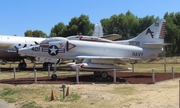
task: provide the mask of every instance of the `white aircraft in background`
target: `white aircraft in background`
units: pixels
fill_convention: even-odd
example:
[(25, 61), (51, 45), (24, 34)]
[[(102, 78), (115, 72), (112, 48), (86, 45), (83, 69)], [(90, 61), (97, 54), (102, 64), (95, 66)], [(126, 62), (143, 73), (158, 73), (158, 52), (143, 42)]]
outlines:
[(23, 56), (25, 57), (20, 56), (17, 52), (18, 49), (31, 46), (35, 45), (46, 39), (47, 38), (40, 38), (30, 37), (16, 36), (12, 36), (0, 35), (0, 55), (1, 63), (4, 64), (9, 61), (20, 61), (19, 66), (20, 69), (25, 68), (26, 68), (27, 65), (26, 64), (24, 60), (26, 58), (31, 60), (35, 60), (34, 57), (30, 56)]
[[(23, 56), (32, 56), (36, 57), (36, 60), (40, 60), (42, 58), (49, 58), (54, 60), (55, 63), (58, 59), (80, 59), (84, 60), (80, 63), (69, 63), (69, 65), (73, 68), (75, 68), (81, 70), (92, 70), (98, 72), (97, 71), (101, 72), (101, 76), (105, 78), (107, 78), (108, 74), (106, 71), (113, 71), (114, 69), (119, 70), (127, 70), (130, 68), (126, 68), (119, 65), (117, 64), (127, 64), (129, 60), (134, 60), (152, 58), (156, 58), (163, 50), (164, 42), (165, 20), (161, 19), (162, 20), (158, 20), (136, 37), (128, 40), (120, 41), (109, 41), (111, 40), (103, 41), (98, 41), (102, 39), (103, 38), (96, 38), (92, 41), (86, 41), (72, 40), (67, 38), (57, 37), (53, 38), (49, 38), (43, 41), (38, 45), (28, 47), (19, 49), (18, 53), (22, 55)], [(52, 79), (56, 79), (57, 77), (54, 70), (54, 72), (51, 77)], [(93, 73), (96, 74), (95, 72)]]
[[(19, 65), (17, 66), (21, 69), (25, 69), (27, 66), (24, 59), (28, 59), (34, 62), (35, 58), (31, 56), (20, 56), (17, 52), (18, 49), (35, 45), (39, 44), (41, 42), (47, 38), (26, 37), (22, 36), (12, 36), (0, 35), (0, 63), (3, 64), (7, 63), (9, 61), (20, 61)], [(68, 38), (71, 39), (86, 41), (89, 41), (94, 37), (95, 38), (100, 37), (112, 39), (116, 39), (121, 38), (120, 35), (114, 34), (106, 36), (103, 36), (103, 32), (101, 24), (96, 24), (94, 28), (94, 31), (92, 36), (93, 37), (89, 36), (82, 38), (78, 37), (80, 36), (74, 36)], [(40, 61), (44, 62), (43, 65), (44, 68), (47, 68), (49, 66), (51, 67), (52, 65), (51, 60), (47, 58)]]

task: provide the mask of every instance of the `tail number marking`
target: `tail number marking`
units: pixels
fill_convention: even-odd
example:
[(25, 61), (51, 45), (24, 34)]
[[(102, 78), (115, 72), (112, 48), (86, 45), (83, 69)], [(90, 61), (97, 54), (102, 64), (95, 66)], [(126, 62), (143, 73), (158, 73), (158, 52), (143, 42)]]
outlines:
[(40, 47), (34, 47), (30, 50), (35, 51), (40, 51)]
[(143, 56), (143, 53), (139, 52), (132, 52), (132, 56), (141, 57)]
[(140, 42), (138, 41), (129, 41), (129, 45), (138, 46), (140, 46)]

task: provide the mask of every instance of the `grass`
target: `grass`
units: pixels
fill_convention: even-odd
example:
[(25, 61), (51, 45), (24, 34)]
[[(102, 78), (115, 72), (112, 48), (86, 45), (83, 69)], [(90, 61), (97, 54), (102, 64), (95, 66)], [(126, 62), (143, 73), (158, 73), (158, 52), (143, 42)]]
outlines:
[(18, 93), (18, 91), (10, 88), (3, 88), (2, 92), (0, 93), (0, 97), (9, 103), (13, 103), (17, 101), (17, 99), (12, 97), (14, 95)]
[(78, 100), (80, 97), (80, 95), (73, 93), (71, 93), (70, 96), (69, 96), (64, 99), (61, 98), (60, 101), (63, 102), (72, 102)]
[[(71, 93), (69, 97), (67, 97), (64, 99), (62, 99), (62, 92), (58, 85), (53, 85), (40, 85), (36, 84), (30, 85), (16, 85), (1, 84), (0, 87), (0, 98), (8, 102), (9, 103), (21, 103), (19, 104), (21, 108), (42, 108), (47, 107), (52, 108), (50, 107), (54, 108), (54, 106), (58, 106), (58, 104), (64, 102), (64, 103), (69, 102), (73, 102), (78, 100), (79, 98), (80, 100), (80, 95), (79, 95), (76, 93)], [(53, 88), (54, 92), (54, 97), (55, 95), (54, 105), (51, 105), (51, 100), (50, 102), (51, 96), (51, 92)]]
[(21, 108), (43, 108), (40, 106), (38, 106), (36, 102), (32, 101), (33, 102), (28, 102), (25, 104), (23, 104)]
[(134, 87), (125, 86), (120, 88), (119, 87), (117, 88), (112, 89), (114, 90), (109, 91), (110, 93), (115, 94), (129, 95), (131, 95), (136, 91)]
[[(128, 86), (123, 86), (119, 85), (109, 90), (104, 90), (101, 93), (102, 90), (93, 90), (97, 92), (93, 92), (89, 94), (83, 94), (81, 89), (78, 85), (76, 88), (72, 89), (73, 92), (71, 92), (69, 97), (62, 99), (62, 92), (60, 88), (61, 84), (36, 84), (20, 85), (0, 84), (0, 98), (10, 103), (14, 103), (18, 105), (19, 107), (24, 108), (59, 108), (64, 107), (73, 108), (77, 107), (81, 108), (86, 107), (88, 108), (93, 107), (103, 107), (103, 105), (107, 105), (107, 107), (114, 103), (103, 97), (103, 99), (99, 93), (105, 94), (109, 94), (109, 96), (117, 95), (118, 96), (122, 96), (122, 100), (117, 100), (122, 104), (126, 105), (125, 104), (132, 101), (136, 101), (137, 102), (141, 100), (140, 98), (134, 98), (130, 97), (127, 99), (123, 100), (124, 95), (125, 96), (130, 96), (137, 93), (138, 91), (132, 86), (126, 85)], [(164, 65), (161, 61), (159, 64), (160, 59), (157, 63), (147, 63), (144, 61), (140, 63), (134, 65), (135, 72), (151, 72), (152, 68), (157, 72), (160, 73), (164, 72)], [(179, 60), (173, 60), (173, 62), (169, 63), (166, 64), (166, 70), (168, 74), (172, 71), (172, 67), (174, 67), (174, 72), (176, 73), (180, 72)], [(25, 72), (18, 72), (17, 70), (16, 74), (16, 78), (23, 78), (34, 77), (34, 73), (33, 71)], [(6, 79), (13, 78), (13, 71), (11, 72), (5, 72), (1, 71), (0, 74), (0, 80), (2, 79)], [(75, 76), (76, 72), (74, 71), (57, 71), (57, 75), (59, 76), (63, 75), (74, 74)], [(37, 76), (46, 76), (49, 74), (45, 71), (37, 71)], [(51, 91), (54, 90), (55, 97), (55, 101), (50, 101), (51, 97)], [(167, 87), (168, 86), (162, 88), (174, 88), (177, 86), (173, 86)], [(17, 66), (17, 64), (11, 64), (12, 68)], [(1, 67), (8, 67), (11, 65), (6, 65), (0, 66)], [(85, 73), (90, 74), (89, 72), (80, 72), (80, 74)], [(94, 89), (96, 89), (100, 86), (95, 85), (91, 85), (98, 87)], [(87, 89), (84, 90), (91, 92), (90, 91), (92, 90)], [(89, 97), (86, 98), (82, 96), (84, 96), (91, 96), (88, 98)], [(33, 64), (28, 64), (29, 67)], [(131, 65), (126, 66), (131, 68)], [(35, 66), (42, 66), (39, 64)], [(90, 98), (94, 96), (96, 97), (94, 98)], [(70, 87), (74, 87), (73, 85)], [(167, 61), (170, 60), (169, 58)], [(132, 71), (127, 71), (130, 72)]]

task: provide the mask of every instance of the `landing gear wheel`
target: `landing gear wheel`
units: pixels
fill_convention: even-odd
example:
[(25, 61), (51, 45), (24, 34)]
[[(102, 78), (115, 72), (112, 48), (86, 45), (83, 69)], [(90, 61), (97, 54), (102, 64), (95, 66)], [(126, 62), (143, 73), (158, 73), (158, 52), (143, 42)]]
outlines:
[(44, 62), (43, 64), (43, 68), (48, 68), (49, 65), (51, 69), (52, 67), (52, 63), (48, 62)]
[(56, 74), (52, 74), (51, 78), (52, 80), (56, 80), (57, 79), (57, 75)]
[(108, 73), (107, 72), (103, 72), (102, 71), (101, 76), (103, 79), (107, 79), (108, 77)]
[(52, 63), (48, 62), (47, 65), (47, 69), (49, 65), (50, 68), (52, 68)]
[(18, 67), (20, 68), (18, 69), (26, 69), (27, 65), (26, 63), (19, 63)]
[(94, 76), (98, 78), (99, 77), (101, 76), (101, 72), (99, 71), (94, 71)]

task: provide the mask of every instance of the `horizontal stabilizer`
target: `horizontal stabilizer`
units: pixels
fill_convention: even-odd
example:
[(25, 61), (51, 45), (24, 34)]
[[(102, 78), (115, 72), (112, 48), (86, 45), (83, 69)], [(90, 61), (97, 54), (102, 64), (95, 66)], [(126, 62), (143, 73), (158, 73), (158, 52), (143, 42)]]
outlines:
[(144, 47), (149, 48), (161, 48), (166, 44), (160, 43), (144, 43)]
[(118, 39), (122, 38), (122, 36), (118, 34), (109, 34), (111, 35), (106, 35), (100, 38), (103, 38), (114, 41), (114, 40), (118, 40)]
[(8, 52), (13, 52), (17, 53), (17, 51), (13, 50), (5, 50)]

